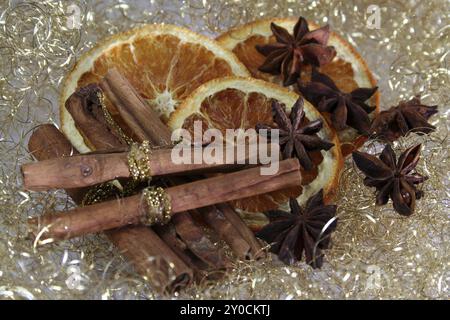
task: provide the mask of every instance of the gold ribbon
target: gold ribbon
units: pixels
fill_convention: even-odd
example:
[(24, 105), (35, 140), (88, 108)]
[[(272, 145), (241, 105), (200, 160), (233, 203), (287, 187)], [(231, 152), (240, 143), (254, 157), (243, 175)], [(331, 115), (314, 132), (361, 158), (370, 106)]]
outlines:
[(152, 174), (150, 164), (151, 149), (149, 141), (144, 141), (142, 144), (132, 143), (128, 155), (128, 164), (129, 170), (131, 175), (134, 180), (143, 180), (151, 178)]
[(142, 216), (141, 220), (144, 225), (151, 225), (158, 224), (163, 225), (169, 222), (171, 218), (171, 213), (172, 211), (170, 198), (163, 188), (159, 187), (148, 187), (143, 190), (143, 198), (146, 204), (147, 209)]

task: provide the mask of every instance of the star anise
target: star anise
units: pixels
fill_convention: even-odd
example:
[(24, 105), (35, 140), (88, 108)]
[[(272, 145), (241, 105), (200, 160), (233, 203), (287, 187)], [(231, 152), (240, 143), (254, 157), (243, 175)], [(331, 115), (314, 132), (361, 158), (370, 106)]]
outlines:
[(301, 209), (296, 199), (291, 198), (289, 202), (291, 213), (279, 210), (268, 211), (266, 215), (271, 219), (270, 223), (262, 228), (257, 234), (258, 237), (264, 240), (271, 245), (271, 251), (277, 254), (281, 261), (290, 264), (300, 260), (305, 256), (305, 261), (315, 268), (321, 268), (323, 261), (323, 250), (329, 248), (331, 233), (336, 229), (337, 219), (334, 219), (336, 211), (336, 205), (324, 205), (323, 198), (323, 189), (308, 200), (304, 209)]
[(393, 206), (396, 211), (402, 215), (410, 216), (414, 211), (416, 199), (420, 199), (424, 195), (422, 191), (416, 189), (416, 185), (421, 183), (428, 178), (415, 172), (415, 168), (419, 160), (421, 144), (420, 144), (407, 149), (402, 153), (397, 161), (396, 156), (390, 145), (386, 145), (379, 158), (366, 153), (358, 152), (353, 152), (353, 159), (356, 165), (366, 176), (364, 183), (366, 186), (375, 187), (377, 191), (376, 200), (376, 205), (383, 205), (387, 203), (390, 197), (393, 202)]
[(342, 130), (348, 125), (356, 129), (362, 134), (369, 134), (371, 122), (368, 114), (375, 110), (375, 106), (370, 106), (365, 103), (376, 91), (378, 87), (370, 88), (359, 88), (354, 90), (350, 93), (345, 93), (340, 91), (332, 79), (326, 75), (321, 73), (315, 69), (313, 69), (310, 83), (304, 84), (299, 82), (298, 87), (303, 96), (317, 108), (321, 112), (326, 112), (331, 114), (331, 120), (335, 129)]
[(438, 112), (437, 106), (431, 106), (423, 105), (420, 100), (420, 96), (417, 96), (409, 101), (401, 101), (398, 106), (392, 107), (389, 110), (381, 112), (375, 119), (372, 125), (371, 131), (376, 136), (389, 141), (393, 141), (401, 136), (405, 136), (409, 132), (414, 132), (427, 134), (435, 130), (435, 126), (431, 125), (427, 121), (430, 117)]
[[(328, 150), (335, 145), (320, 138), (316, 135), (323, 127), (323, 123), (321, 119), (315, 120), (305, 124), (304, 102), (302, 98), (299, 98), (293, 107), (289, 116), (287, 114), (285, 108), (276, 101), (272, 101), (272, 111), (274, 116), (274, 120), (278, 127), (279, 131), (279, 142), (282, 152), (283, 160), (295, 156), (298, 158), (300, 163), (305, 170), (311, 170), (314, 166), (313, 162), (308, 152), (322, 150)], [(265, 129), (270, 134), (272, 127), (267, 125), (258, 123), (255, 128), (259, 133), (261, 129)]]
[(257, 45), (256, 49), (267, 58), (259, 68), (260, 71), (276, 75), (282, 75), (283, 79), (283, 85), (288, 86), (294, 84), (300, 76), (301, 66), (309, 64), (315, 66), (321, 66), (329, 62), (335, 57), (336, 52), (333, 46), (326, 46), (330, 34), (329, 25), (323, 27), (310, 32), (306, 19), (300, 17), (294, 28), (293, 36), (285, 29), (271, 22), (271, 30), (276, 39), (276, 43), (264, 45)]

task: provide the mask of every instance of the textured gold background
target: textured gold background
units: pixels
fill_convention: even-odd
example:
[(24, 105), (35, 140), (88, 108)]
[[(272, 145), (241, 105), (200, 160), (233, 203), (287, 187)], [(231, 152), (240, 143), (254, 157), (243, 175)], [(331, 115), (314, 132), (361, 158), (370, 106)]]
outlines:
[[(450, 264), (449, 199), (448, 114), (450, 102), (449, 66), (450, 56), (450, 3), (446, 1), (297, 1), (223, 1), (219, 0), (169, 1), (109, 1), (1, 1), (0, 6), (0, 287), (0, 298), (22, 299), (77, 298), (90, 299), (155, 298), (154, 292), (133, 271), (102, 236), (93, 236), (37, 248), (25, 236), (25, 219), (49, 209), (67, 209), (73, 205), (63, 192), (33, 193), (21, 191), (18, 165), (31, 160), (25, 148), (31, 130), (40, 123), (58, 122), (56, 98), (62, 78), (83, 52), (102, 37), (143, 23), (164, 22), (185, 26), (199, 32), (213, 36), (232, 26), (262, 17), (302, 15), (321, 24), (328, 23), (351, 42), (361, 53), (379, 80), (383, 109), (415, 94), (422, 94), (426, 103), (439, 105), (439, 115), (431, 119), (439, 128), (437, 132), (427, 137), (410, 136), (396, 144), (396, 148), (407, 146), (419, 140), (424, 142), (425, 152), (418, 169), (431, 177), (423, 186), (426, 193), (412, 218), (404, 218), (394, 213), (390, 205), (379, 208), (374, 207), (373, 190), (366, 188), (352, 164), (348, 162), (342, 177), (338, 214), (340, 220), (323, 268), (315, 271), (302, 263), (288, 268), (275, 261), (241, 263), (220, 283), (192, 287), (178, 296), (185, 298), (271, 298), (275, 299), (320, 298), (449, 298)], [(378, 5), (381, 11), (380, 29), (367, 29), (367, 7), (372, 4)], [(81, 29), (70, 29), (68, 7), (72, 3), (80, 9)], [(381, 149), (377, 141), (365, 146), (371, 153)]]

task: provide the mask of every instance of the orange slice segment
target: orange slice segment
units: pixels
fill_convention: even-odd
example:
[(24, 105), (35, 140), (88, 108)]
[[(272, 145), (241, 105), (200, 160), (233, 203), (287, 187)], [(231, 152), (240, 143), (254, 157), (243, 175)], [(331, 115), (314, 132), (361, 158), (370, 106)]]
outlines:
[[(261, 72), (257, 69), (265, 61), (265, 57), (256, 50), (254, 46), (275, 42), (270, 27), (270, 23), (273, 22), (288, 30), (292, 34), (297, 18), (279, 18), (277, 19), (270, 19), (260, 20), (241, 26), (239, 26), (219, 36), (217, 40), (223, 47), (234, 52), (237, 56), (249, 70), (254, 77), (282, 85), (280, 77)], [(365, 62), (353, 47), (341, 37), (335, 33), (331, 32), (328, 44), (335, 47), (337, 54), (336, 58), (330, 63), (320, 68), (321, 72), (326, 74), (332, 78), (340, 89), (346, 92), (349, 92), (359, 87), (371, 87), (376, 86), (376, 81)], [(357, 131), (349, 127), (342, 131), (338, 132), (343, 154), (347, 155), (357, 148), (361, 146), (365, 139), (357, 133)], [(372, 118), (379, 112), (379, 94), (378, 92), (371, 98), (370, 103), (376, 106), (377, 110), (368, 116)], [(319, 27), (319, 26), (309, 22), (309, 27), (313, 30)], [(305, 75), (310, 73), (304, 72)]]
[[(121, 74), (125, 76), (150, 105), (158, 111), (163, 121), (167, 121), (169, 116), (188, 95), (203, 83), (216, 78), (233, 75), (242, 76), (249, 76), (247, 69), (231, 52), (218, 45), (215, 41), (183, 28), (170, 25), (149, 25), (115, 35), (101, 42), (83, 55), (65, 79), (60, 102), (60, 113), (62, 128), (76, 148), (82, 152), (90, 151), (76, 129), (72, 118), (65, 108), (64, 103), (69, 96), (78, 88), (97, 81), (111, 68), (116, 68)], [(114, 107), (106, 101), (107, 106), (114, 117)]]
[[(299, 97), (296, 93), (269, 82), (251, 78), (227, 77), (207, 82), (195, 90), (179, 107), (170, 117), (168, 124), (172, 130), (182, 128), (193, 130), (194, 121), (202, 121), (202, 128), (212, 128), (219, 129), (224, 133), (226, 129), (245, 129), (254, 128), (257, 123), (273, 124), (271, 107), (272, 99), (276, 100), (285, 105), (288, 113)], [(298, 196), (300, 203), (304, 203), (314, 193), (323, 188), (328, 200), (332, 197), (337, 185), (342, 163), (338, 139), (334, 132), (324, 121), (324, 127), (319, 133), (320, 137), (334, 143), (336, 145), (328, 151), (317, 152), (313, 156), (316, 169), (309, 172), (302, 171), (302, 187), (298, 188), (280, 191), (249, 199), (242, 199), (233, 203), (236, 207), (247, 212), (256, 212), (277, 208), (280, 204), (285, 203), (288, 197)], [(323, 119), (320, 113), (309, 103), (305, 101), (304, 108), (306, 117), (308, 121)]]

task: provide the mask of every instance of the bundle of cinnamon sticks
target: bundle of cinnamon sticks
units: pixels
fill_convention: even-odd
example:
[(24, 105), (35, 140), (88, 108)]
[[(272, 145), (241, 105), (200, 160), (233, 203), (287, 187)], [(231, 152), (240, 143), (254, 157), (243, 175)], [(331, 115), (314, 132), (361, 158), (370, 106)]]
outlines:
[[(108, 237), (133, 264), (136, 269), (161, 291), (176, 290), (217, 270), (226, 270), (230, 263), (222, 248), (218, 248), (203, 230), (204, 226), (211, 228), (228, 246), (238, 259), (257, 258), (263, 254), (260, 244), (232, 207), (227, 202), (233, 200), (300, 185), (301, 179), (298, 161), (293, 159), (280, 161), (278, 173), (271, 175), (260, 175), (260, 167), (242, 168), (242, 160), (232, 164), (221, 163), (213, 165), (205, 163), (186, 165), (174, 165), (170, 160), (171, 132), (128, 82), (115, 70), (110, 70), (98, 85), (90, 85), (75, 92), (66, 102), (66, 106), (85, 141), (95, 152), (91, 154), (79, 155), (69, 142), (54, 126), (46, 125), (39, 127), (30, 138), (29, 149), (39, 162), (22, 166), (24, 184), (27, 189), (42, 190), (53, 188), (65, 188), (76, 203), (81, 203), (90, 186), (116, 179), (116, 184), (122, 184), (130, 179), (129, 152), (124, 133), (138, 142), (148, 141), (152, 147), (164, 147), (152, 150), (151, 155), (145, 162), (152, 176), (160, 176), (155, 185), (158, 189), (143, 189), (138, 187), (131, 196), (107, 199), (102, 202), (73, 209), (66, 213), (48, 214), (30, 219), (29, 224), (34, 235), (39, 235), (40, 239), (66, 239), (95, 232), (105, 232)], [(201, 174), (210, 169), (221, 171), (225, 169), (235, 171), (207, 178)], [(120, 124), (121, 131), (108, 119), (108, 112), (114, 115), (115, 124)], [(146, 220), (156, 224), (149, 226), (143, 225)], [(245, 160), (254, 155), (245, 154)], [(183, 175), (175, 177), (174, 172)]]

